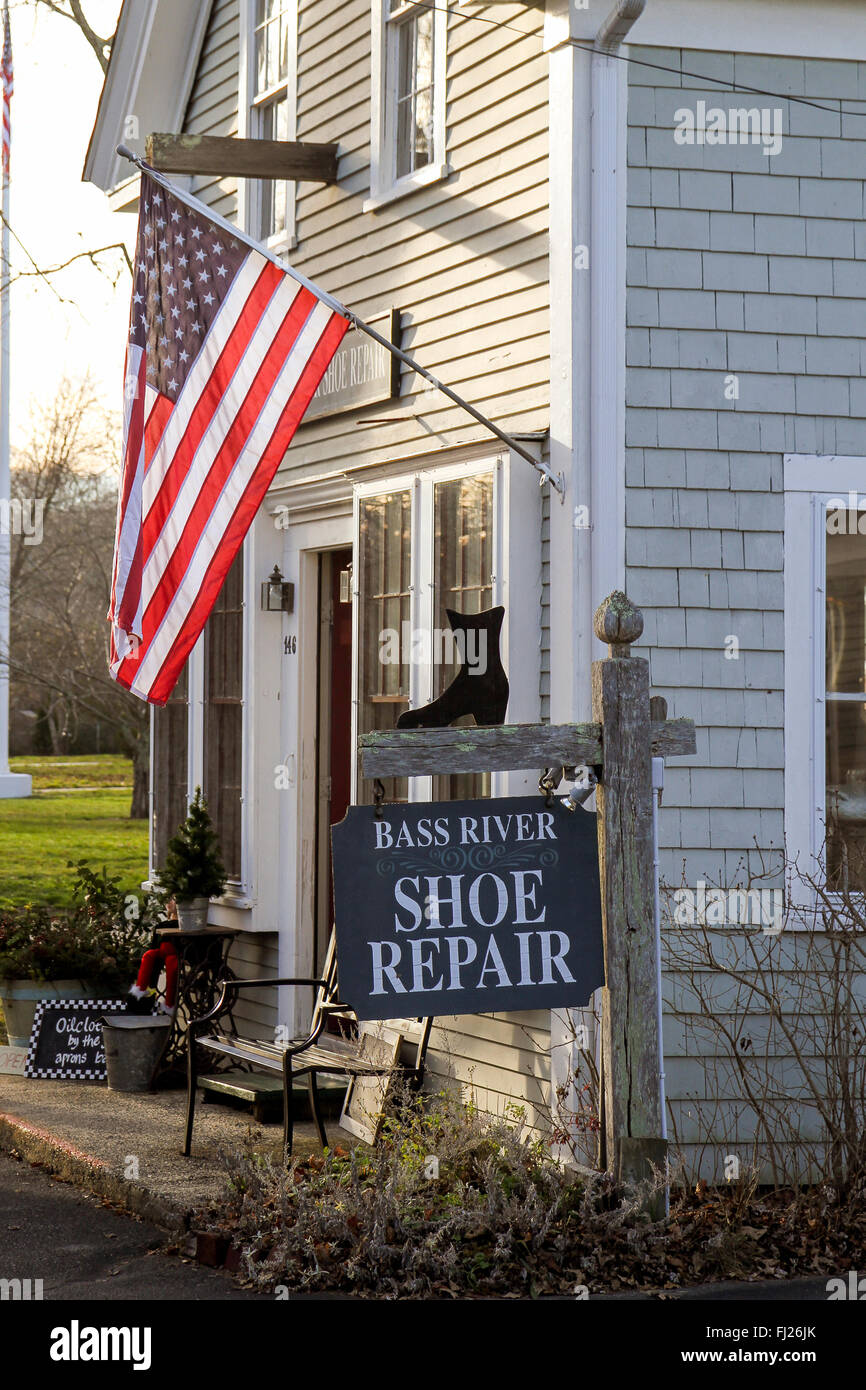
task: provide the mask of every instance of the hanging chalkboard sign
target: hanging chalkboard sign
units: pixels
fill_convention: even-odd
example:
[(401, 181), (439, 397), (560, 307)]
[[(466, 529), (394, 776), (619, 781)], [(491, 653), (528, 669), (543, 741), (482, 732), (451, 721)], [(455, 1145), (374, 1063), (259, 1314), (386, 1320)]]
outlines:
[(68, 1079), (84, 1081), (102, 1081), (106, 1079), (106, 1061), (103, 1043), (102, 1023), (103, 1015), (126, 1012), (128, 1000), (52, 999), (39, 1001), (36, 1007), (25, 1071), (26, 1076), (44, 1079)]
[(340, 996), (364, 1020), (583, 1006), (604, 978), (596, 815), (536, 796), (427, 804), (386, 804), (379, 807), (350, 807), (344, 820), (332, 828), (336, 933)]

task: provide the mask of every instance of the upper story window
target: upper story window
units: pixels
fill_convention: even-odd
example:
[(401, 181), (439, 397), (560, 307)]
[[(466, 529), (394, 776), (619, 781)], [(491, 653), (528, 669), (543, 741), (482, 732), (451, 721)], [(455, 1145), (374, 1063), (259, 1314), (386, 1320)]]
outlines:
[(445, 163), (445, 98), (447, 11), (445, 4), (424, 8), (410, 0), (373, 0), (372, 14), (371, 197), (365, 205), (367, 210), (442, 178), (449, 172)]
[[(297, 0), (244, 0), (246, 12), (245, 47), (246, 98), (243, 105), (246, 138), (287, 141), (296, 139), (296, 101)], [(246, 223), (251, 234), (274, 249), (289, 246), (294, 236), (294, 183), (274, 180), (250, 180), (247, 188)]]

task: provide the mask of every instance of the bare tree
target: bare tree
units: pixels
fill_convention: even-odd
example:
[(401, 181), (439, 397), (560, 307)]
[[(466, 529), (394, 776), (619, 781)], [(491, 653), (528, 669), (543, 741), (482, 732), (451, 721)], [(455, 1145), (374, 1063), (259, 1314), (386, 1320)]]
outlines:
[(110, 595), (116, 504), (117, 463), (108, 441), (117, 435), (86, 379), (78, 383), (64, 382), (53, 402), (36, 415), (28, 445), (15, 459), (12, 494), (30, 511), (41, 511), (40, 536), (20, 534), (13, 537), (11, 577), (12, 620), (10, 670), (19, 704), (25, 693), (44, 708), (56, 752), (69, 745), (79, 722), (87, 716), (114, 731), (120, 748), (133, 760), (134, 780), (131, 817), (144, 818), (148, 814), (149, 708), (116, 684), (108, 675), (108, 625), (106, 619)]
[(88, 20), (85, 9), (80, 0), (28, 0), (39, 8), (43, 8), (63, 17), (76, 25), (95, 55), (104, 73), (107, 72), (111, 50), (116, 32), (116, 28), (108, 37), (99, 35)]

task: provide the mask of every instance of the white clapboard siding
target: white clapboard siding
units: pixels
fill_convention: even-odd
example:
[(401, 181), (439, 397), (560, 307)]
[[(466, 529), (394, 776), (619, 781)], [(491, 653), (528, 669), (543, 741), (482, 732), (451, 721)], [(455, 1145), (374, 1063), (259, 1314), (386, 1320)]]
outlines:
[[(242, 932), (232, 945), (229, 956), (229, 965), (239, 979), (253, 979), (270, 977), (278, 975), (278, 941), (276, 933), (254, 933)], [(273, 1038), (277, 1020), (277, 989), (261, 990), (240, 990), (234, 1017), (239, 1034), (244, 1037)]]
[[(526, 35), (478, 21), (452, 7), (449, 17), (446, 155), (454, 173), (448, 180), (365, 214), (362, 206), (370, 191), (370, 8), (368, 0), (300, 0), (297, 139), (339, 145), (338, 184), (301, 183), (297, 186), (296, 245), (289, 254), (294, 265), (366, 318), (396, 307), (404, 313), (404, 345), (428, 368), (507, 430), (544, 432), (549, 422), (548, 148), (547, 61), (540, 44), (542, 14), (524, 9), (517, 25)], [(439, 1020), (429, 1054), (428, 1087), (457, 1080), (481, 1107), (501, 1113), (509, 1102), (524, 1105), (529, 1123), (545, 1130), (549, 1103), (549, 1014), (537, 1013)], [(371, 466), (430, 453), (430, 447), (492, 441), (492, 436), (407, 369), (403, 369), (401, 400), (374, 409), (375, 416), (419, 414), (424, 419), (358, 431), (357, 411), (301, 426), (281, 472), (305, 477), (347, 466)], [(215, 0), (183, 129), (194, 133), (228, 135), (238, 132), (238, 0)], [(240, 975), (277, 973), (276, 936), (243, 935), (232, 949), (232, 965)], [(204, 176), (192, 182), (197, 195), (231, 220), (237, 217), (237, 181)], [(277, 1022), (273, 1000), (244, 998), (239, 1013), (240, 1031), (261, 1035)], [(549, 663), (549, 565), (545, 548), (541, 614), (543, 712)], [(514, 22), (513, 5), (485, 6), (486, 18)]]

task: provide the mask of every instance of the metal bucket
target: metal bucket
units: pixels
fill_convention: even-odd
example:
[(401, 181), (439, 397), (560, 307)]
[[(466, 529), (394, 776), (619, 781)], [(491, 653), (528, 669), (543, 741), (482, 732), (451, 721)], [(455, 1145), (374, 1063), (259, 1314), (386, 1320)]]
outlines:
[(154, 1072), (167, 1040), (171, 1019), (166, 1016), (137, 1016), (116, 1015), (103, 1018), (103, 1037), (109, 1089), (124, 1092), (142, 1092), (150, 1089)]
[(40, 981), (26, 981), (4, 980), (0, 982), (0, 997), (6, 1024), (8, 1038), (10, 1046), (28, 1048), (37, 1004), (41, 999), (103, 998), (106, 992), (79, 980)]

